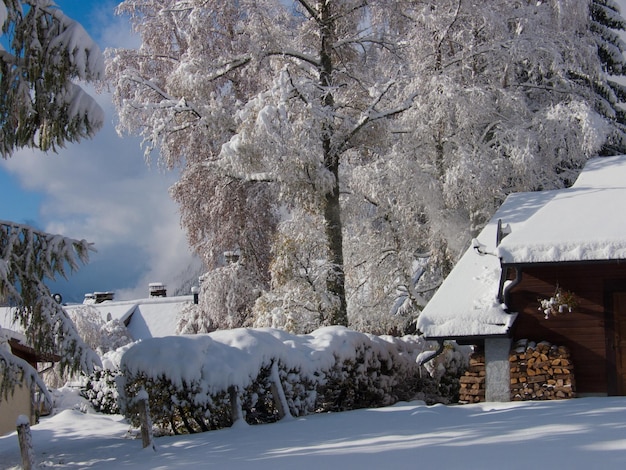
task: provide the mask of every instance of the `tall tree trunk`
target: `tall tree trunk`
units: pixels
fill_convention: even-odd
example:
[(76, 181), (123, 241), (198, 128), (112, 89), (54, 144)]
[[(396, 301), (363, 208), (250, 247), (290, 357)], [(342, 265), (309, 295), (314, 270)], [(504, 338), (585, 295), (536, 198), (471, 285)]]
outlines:
[[(332, 121), (327, 121), (323, 124), (322, 135), (322, 141), (324, 156), (324, 166), (334, 175), (334, 182), (332, 190), (325, 195), (323, 213), (326, 225), (326, 234), (333, 266), (333, 272), (327, 280), (327, 288), (329, 293), (337, 298), (339, 304), (334, 306), (329, 314), (330, 324), (347, 326), (348, 322), (345, 289), (345, 281), (343, 251), (343, 235), (342, 231), (339, 180), (339, 156), (333, 148), (332, 141), (334, 130)], [(318, 5), (321, 39), (320, 64), (320, 85), (324, 93), (322, 98), (324, 106), (331, 110), (335, 107), (332, 87), (333, 83), (332, 75), (333, 69), (332, 55), (333, 21), (331, 13), (331, 2), (319, 1)], [(327, 116), (333, 116), (330, 111)]]
[[(337, 179), (332, 191), (326, 195), (324, 203), (324, 215), (326, 226), (326, 235), (328, 240), (331, 259), (333, 266), (333, 272), (327, 280), (327, 288), (329, 293), (337, 298), (339, 304), (334, 307), (330, 313), (330, 323), (336, 325), (348, 325), (346, 298), (345, 291), (345, 282), (343, 252), (343, 239), (341, 217), (341, 211), (339, 197), (339, 184)], [(335, 169), (329, 168), (337, 178), (338, 165), (334, 165)]]

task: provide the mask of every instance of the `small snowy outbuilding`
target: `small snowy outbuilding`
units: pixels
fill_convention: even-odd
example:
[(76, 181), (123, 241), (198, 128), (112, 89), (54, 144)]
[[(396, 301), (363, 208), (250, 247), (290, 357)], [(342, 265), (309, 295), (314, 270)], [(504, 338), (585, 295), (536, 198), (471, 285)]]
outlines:
[[(417, 328), (430, 340), (451, 340), (484, 348), (486, 368), (485, 397), (487, 401), (508, 401), (510, 397), (509, 353), (513, 343), (519, 339), (563, 345), (570, 348), (578, 395), (626, 395), (626, 216), (626, 156), (595, 158), (589, 161), (572, 187), (560, 190), (520, 193), (510, 195), (458, 263), (420, 315)], [(574, 295), (572, 299), (550, 313), (545, 305), (560, 292)]]

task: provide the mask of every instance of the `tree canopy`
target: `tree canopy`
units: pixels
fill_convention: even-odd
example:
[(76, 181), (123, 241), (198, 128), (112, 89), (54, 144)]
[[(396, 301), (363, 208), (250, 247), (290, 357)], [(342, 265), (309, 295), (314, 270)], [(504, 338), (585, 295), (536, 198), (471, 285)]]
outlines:
[[(166, 167), (182, 166), (182, 177), (173, 189), (191, 242), (213, 269), (223, 266), (222, 252), (241, 249), (240, 263), (254, 265), (257, 280), (236, 278), (231, 291), (262, 291), (251, 312), (257, 325), (288, 326), (295, 332), (326, 324), (345, 324), (376, 332), (404, 330), (472, 237), (509, 192), (561, 187), (572, 181), (586, 159), (601, 152), (615, 152), (623, 147), (624, 129), (618, 104), (622, 97), (608, 75), (623, 73), (605, 54), (624, 46), (611, 33), (623, 23), (612, 1), (507, 2), (350, 0), (163, 1), (125, 0), (117, 12), (129, 15), (142, 41), (139, 50), (119, 49), (108, 52), (107, 73), (115, 88), (120, 131), (142, 134), (147, 157), (155, 152)], [(218, 274), (208, 288), (229, 289)], [(608, 13), (610, 21), (601, 21), (600, 12)], [(256, 225), (245, 225), (254, 213)]]

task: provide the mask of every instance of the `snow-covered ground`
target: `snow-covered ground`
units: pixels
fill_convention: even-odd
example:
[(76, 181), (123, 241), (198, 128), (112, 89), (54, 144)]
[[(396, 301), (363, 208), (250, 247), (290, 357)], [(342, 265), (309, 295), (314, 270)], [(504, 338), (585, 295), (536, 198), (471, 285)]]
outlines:
[[(53, 416), (44, 418), (31, 429), (38, 468), (89, 469), (131, 468), (138, 470), (182, 468), (265, 469), (287, 468), (310, 469), (339, 468), (343, 470), (392, 468), (397, 469), (432, 468), (520, 469), (537, 468), (620, 469), (626, 468), (626, 397), (588, 398), (551, 402), (493, 403), (456, 406), (426, 406), (418, 402), (402, 403), (390, 407), (311, 416), (256, 426), (238, 425), (233, 428), (200, 434), (156, 438), (157, 451), (144, 449), (122, 417), (80, 412), (80, 398), (66, 392), (57, 397), (57, 408)], [(17, 437), (14, 433), (0, 438), (0, 469), (18, 469), (21, 463)]]

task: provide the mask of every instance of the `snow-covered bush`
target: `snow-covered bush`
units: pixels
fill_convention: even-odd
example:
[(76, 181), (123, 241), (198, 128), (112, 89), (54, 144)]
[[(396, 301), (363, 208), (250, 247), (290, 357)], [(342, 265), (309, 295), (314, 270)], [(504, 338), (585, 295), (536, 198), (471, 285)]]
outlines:
[(354, 349), (354, 357), (345, 357), (335, 356), (336, 362), (329, 371), (320, 371), (320, 379), (318, 383), (318, 392), (317, 409), (321, 411), (339, 411), (367, 407), (386, 406), (396, 402), (414, 399), (426, 387), (434, 390), (434, 383), (426, 373), (423, 378), (412, 352), (417, 345), (423, 345), (423, 340), (411, 336), (400, 338), (368, 336), (370, 341), (355, 341), (352, 345)]
[(193, 334), (197, 334), (208, 333), (216, 329), (212, 322), (212, 319), (204, 313), (199, 304), (192, 303), (188, 303), (179, 313), (177, 317), (176, 335)]
[(104, 369), (95, 371), (88, 378), (84, 388), (81, 392), (81, 395), (88, 400), (96, 411), (107, 414), (117, 414), (120, 412), (117, 400), (118, 395), (115, 383), (115, 379), (118, 374), (114, 371)]
[(133, 398), (137, 397), (140, 391), (145, 390), (148, 394), (152, 422), (163, 431), (169, 430), (175, 434), (201, 432), (224, 427), (231, 425), (230, 414), (230, 407), (227, 391), (223, 391), (207, 396), (200, 402), (199, 398), (203, 395), (202, 384), (197, 381), (179, 383), (170, 377), (164, 375), (154, 378), (144, 376), (137, 377), (125, 387), (125, 395), (134, 397), (120, 402), (121, 410), (131, 421), (132, 425), (139, 426), (138, 401)]
[(122, 373), (117, 382), (121, 410), (134, 424), (138, 424), (135, 398), (142, 388), (148, 392), (153, 422), (159, 427), (175, 432), (196, 432), (228, 426), (241, 415), (249, 424), (277, 421), (282, 413), (297, 416), (323, 411), (335, 411), (388, 405), (398, 401), (418, 398), (435, 400), (436, 383), (416, 362), (418, 355), (432, 346), (417, 335), (399, 338), (368, 335), (340, 327), (325, 327), (306, 335), (292, 335), (278, 329), (238, 329), (201, 335), (149, 339), (136, 344), (123, 355), (120, 367)]
[(436, 381), (438, 395), (444, 398), (446, 402), (451, 403), (457, 402), (459, 398), (460, 382), (459, 380), (469, 365), (469, 360), (472, 350), (472, 346), (461, 346), (453, 342), (446, 342), (441, 353), (429, 361), (424, 364), (430, 375)]
[(121, 412), (118, 403), (118, 394), (116, 384), (116, 380), (120, 373), (120, 362), (122, 355), (133, 345), (127, 344), (114, 350), (105, 353), (101, 358), (103, 368), (98, 368), (86, 378), (85, 384), (80, 393), (81, 396), (87, 399), (96, 411), (107, 414), (117, 414)]

